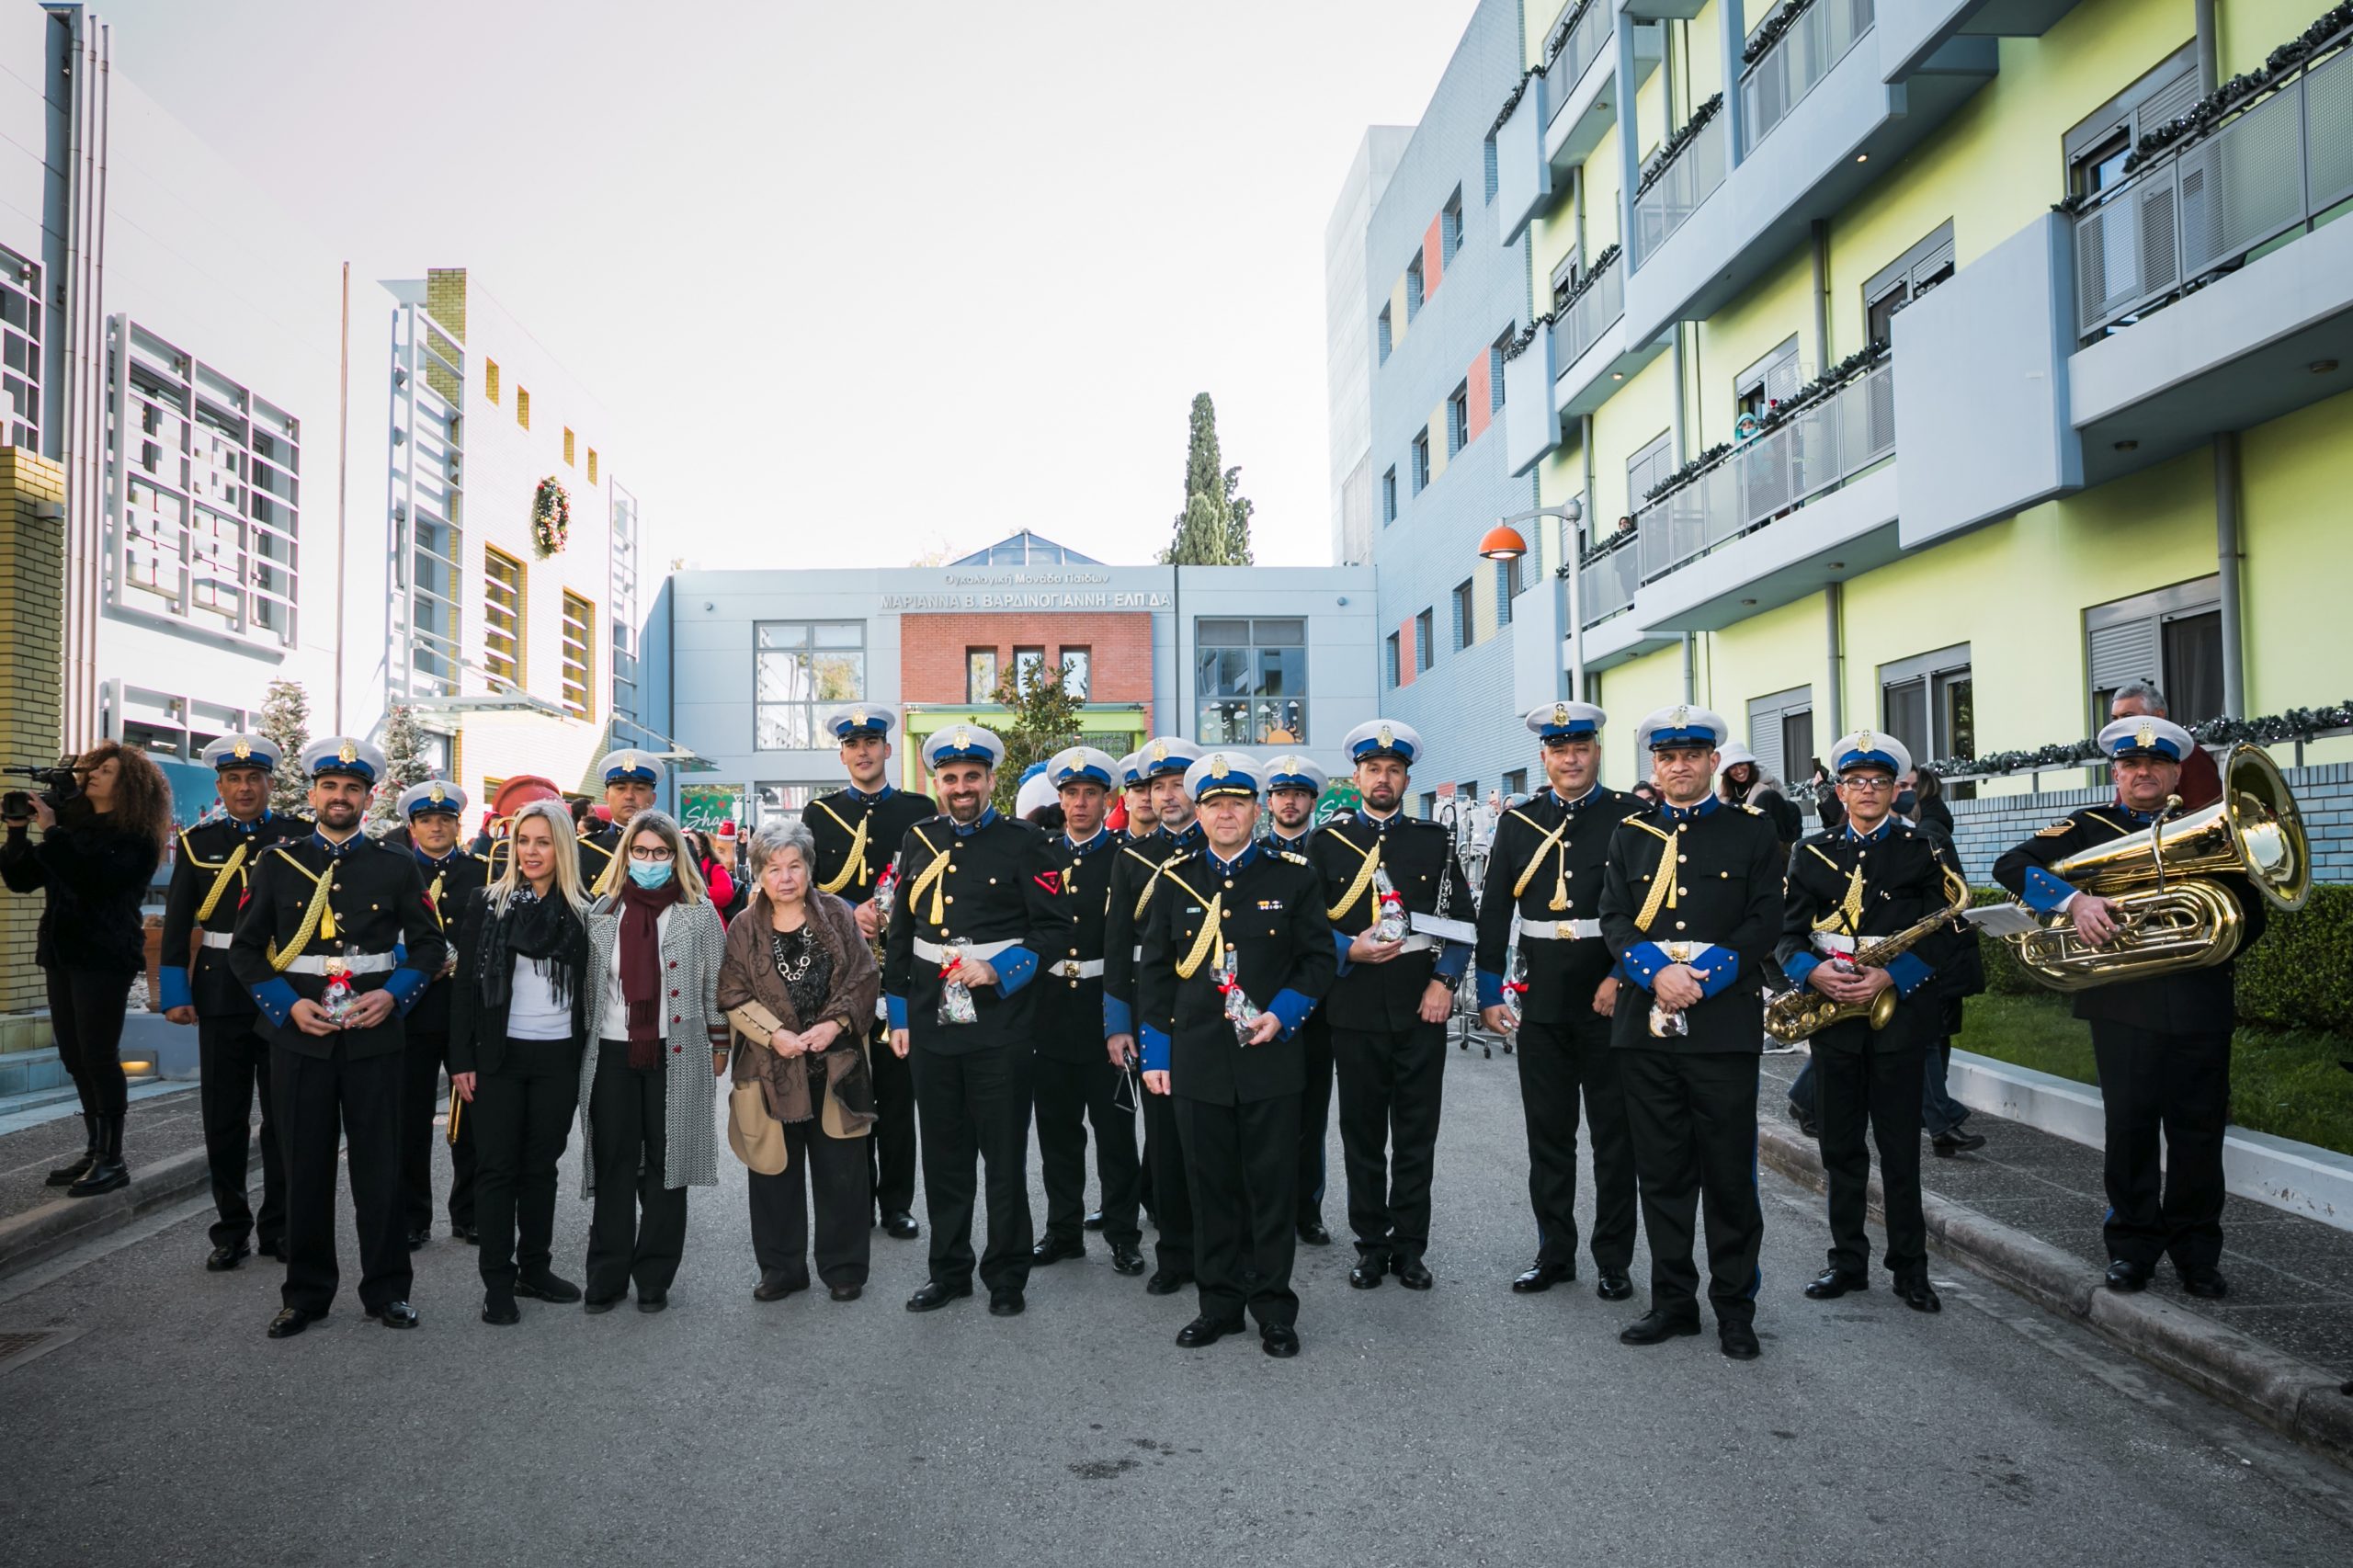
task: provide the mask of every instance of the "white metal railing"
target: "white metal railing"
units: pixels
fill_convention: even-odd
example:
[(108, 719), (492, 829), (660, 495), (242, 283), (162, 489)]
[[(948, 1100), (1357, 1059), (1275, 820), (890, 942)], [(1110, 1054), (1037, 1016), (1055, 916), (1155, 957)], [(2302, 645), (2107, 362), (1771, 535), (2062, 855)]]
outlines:
[(1753, 150), (1831, 70), (1874, 22), (1874, 0), (1815, 0), (1745, 72), (1741, 82), (1746, 145)]
[(2245, 109), (2211, 134), (2159, 159), (2098, 196), (2074, 219), (2080, 337), (2087, 343), (2191, 283), (2243, 261), (2257, 248), (2314, 222), (2353, 196), (2353, 46), (2348, 33), (2334, 52)]
[(1613, 0), (1589, 0), (1544, 72), (1547, 127), (1560, 113), (1586, 70), (1598, 59), (1612, 32)]
[(1695, 134), (1654, 181), (1639, 195), (1634, 205), (1633, 267), (1640, 267), (1724, 181), (1727, 163), (1725, 117), (1718, 112)]
[(1553, 344), (1552, 363), (1556, 375), (1564, 375), (1608, 327), (1624, 316), (1622, 257), (1613, 259), (1554, 321), (1552, 329)]
[(1883, 363), (1845, 387), (1790, 415), (1772, 430), (1736, 447), (1712, 466), (1636, 514), (1643, 582), (1652, 581), (1833, 489), (1893, 452), (1893, 365)]
[(1578, 585), (1581, 623), (1588, 628), (1631, 608), (1641, 575), (1635, 532), (1629, 530), (1586, 554), (1581, 564)]

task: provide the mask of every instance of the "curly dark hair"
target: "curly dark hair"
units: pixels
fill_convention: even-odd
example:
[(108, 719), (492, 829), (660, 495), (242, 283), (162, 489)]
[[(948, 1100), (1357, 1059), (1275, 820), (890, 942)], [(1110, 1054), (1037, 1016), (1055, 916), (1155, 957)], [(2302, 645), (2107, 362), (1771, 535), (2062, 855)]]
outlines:
[[(168, 781), (144, 751), (106, 740), (79, 755), (74, 767), (85, 780), (109, 758), (119, 762), (119, 776), (109, 824), (116, 830), (151, 839), (160, 854), (169, 842), (173, 819), (173, 800)], [(86, 819), (94, 816), (84, 796), (73, 802), (72, 817)]]

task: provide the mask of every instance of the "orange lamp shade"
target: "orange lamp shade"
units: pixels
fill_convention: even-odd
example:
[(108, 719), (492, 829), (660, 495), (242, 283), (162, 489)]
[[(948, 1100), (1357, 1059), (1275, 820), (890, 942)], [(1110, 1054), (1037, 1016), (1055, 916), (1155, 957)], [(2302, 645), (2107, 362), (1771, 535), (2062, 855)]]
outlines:
[(1478, 552), (1482, 558), (1500, 562), (1509, 562), (1523, 558), (1528, 552), (1528, 545), (1523, 536), (1514, 528), (1506, 524), (1499, 524), (1485, 534), (1481, 541)]

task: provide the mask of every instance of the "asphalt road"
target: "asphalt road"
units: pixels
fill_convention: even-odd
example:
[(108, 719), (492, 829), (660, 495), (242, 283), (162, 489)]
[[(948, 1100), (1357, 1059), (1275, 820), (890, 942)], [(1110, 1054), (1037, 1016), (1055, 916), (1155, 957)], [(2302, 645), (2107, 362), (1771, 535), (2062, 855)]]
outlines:
[[(1347, 1247), (1302, 1252), (1302, 1356), (1276, 1363), (1245, 1336), (1195, 1353), (1169, 1344), (1191, 1301), (1149, 1299), (1097, 1251), (1033, 1276), (1026, 1317), (992, 1320), (977, 1300), (921, 1318), (899, 1306), (923, 1275), (923, 1245), (877, 1239), (874, 1280), (862, 1301), (755, 1303), (740, 1170), (694, 1196), (687, 1261), (667, 1313), (597, 1316), (528, 1301), (520, 1328), (480, 1324), (472, 1251), (439, 1239), (417, 1257), (421, 1331), (394, 1335), (366, 1322), (347, 1291), (330, 1320), (292, 1342), (266, 1341), (276, 1271), (202, 1272), (204, 1215), (185, 1208), (0, 1287), (0, 1328), (74, 1334), (0, 1377), (0, 1558), (10, 1564), (494, 1562), (1148, 1563), (1236, 1556), (1254, 1563), (1564, 1562), (2344, 1564), (2353, 1478), (1984, 1281), (1939, 1263), (1949, 1310), (1934, 1319), (1904, 1311), (1882, 1290), (1821, 1306), (1798, 1296), (1827, 1244), (1818, 1201), (1768, 1173), (1762, 1360), (1729, 1363), (1708, 1337), (1634, 1351), (1613, 1336), (1645, 1303), (1602, 1303), (1586, 1282), (1523, 1299), (1504, 1285), (1532, 1252), (1517, 1087), (1508, 1059), (1452, 1061), (1438, 1169), (1435, 1291), (1347, 1289)], [(568, 1164), (557, 1233), (560, 1268), (577, 1278), (586, 1223)]]

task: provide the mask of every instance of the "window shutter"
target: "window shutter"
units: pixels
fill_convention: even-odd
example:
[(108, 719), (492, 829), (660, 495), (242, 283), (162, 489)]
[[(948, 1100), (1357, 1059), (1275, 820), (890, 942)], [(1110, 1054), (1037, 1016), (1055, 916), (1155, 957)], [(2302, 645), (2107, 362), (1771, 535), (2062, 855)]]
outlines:
[(1916, 260), (1909, 269), (1908, 283), (1915, 293), (1924, 282), (1954, 266), (1955, 247), (1949, 233), (1942, 240)]
[(2136, 111), (2134, 129), (2135, 140), (2149, 134), (2187, 111), (2198, 100), (2197, 77), (2194, 69), (2185, 71), (2152, 92)]
[(2089, 635), (2091, 690), (2110, 691), (2134, 680), (2158, 681), (2161, 677), (2158, 620), (2151, 616), (2094, 630)]
[(1778, 358), (1767, 368), (1764, 384), (1765, 397), (1775, 402), (1788, 402), (1800, 386), (1798, 358), (1793, 347), (1790, 351)]
[(1755, 755), (1761, 771), (1776, 778), (1786, 778), (1781, 753), (1782, 748), (1780, 713), (1776, 710), (1766, 715), (1752, 714), (1750, 724), (1750, 748)]

